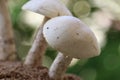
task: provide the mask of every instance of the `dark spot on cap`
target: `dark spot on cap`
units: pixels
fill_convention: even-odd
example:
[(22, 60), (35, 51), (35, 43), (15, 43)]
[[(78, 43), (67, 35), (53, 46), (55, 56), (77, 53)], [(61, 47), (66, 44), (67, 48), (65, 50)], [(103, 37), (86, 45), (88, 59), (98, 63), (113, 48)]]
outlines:
[(76, 35), (79, 35), (79, 33), (76, 33)]
[(56, 38), (59, 39), (59, 37)]
[(49, 27), (46, 28), (49, 29)]

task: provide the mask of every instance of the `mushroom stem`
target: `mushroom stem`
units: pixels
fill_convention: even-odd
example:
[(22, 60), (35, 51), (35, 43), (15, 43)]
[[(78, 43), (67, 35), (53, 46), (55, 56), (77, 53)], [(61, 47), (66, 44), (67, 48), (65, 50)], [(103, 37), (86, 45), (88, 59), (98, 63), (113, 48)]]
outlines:
[(0, 0), (0, 60), (13, 60), (11, 61), (17, 60), (17, 56), (16, 51), (15, 43), (14, 39), (12, 26), (9, 13), (7, 5), (7, 0)]
[(59, 52), (59, 53), (51, 66), (49, 72), (49, 76), (51, 79), (52, 80), (62, 80), (63, 75), (64, 75), (66, 70), (70, 63), (72, 59), (71, 57), (63, 55), (63, 54)]
[(33, 66), (42, 65), (42, 59), (46, 49), (47, 45), (47, 44), (43, 36), (43, 26), (45, 22), (49, 20), (49, 18), (47, 17), (45, 17), (43, 22), (40, 28), (39, 29), (35, 39), (34, 40), (34, 41), (30, 50), (28, 53), (28, 54), (24, 63), (24, 64)]

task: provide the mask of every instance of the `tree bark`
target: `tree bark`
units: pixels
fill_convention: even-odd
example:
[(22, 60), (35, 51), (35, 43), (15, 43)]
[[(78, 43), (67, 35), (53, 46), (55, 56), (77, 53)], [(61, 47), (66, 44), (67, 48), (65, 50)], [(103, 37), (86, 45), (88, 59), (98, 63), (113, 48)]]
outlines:
[(7, 0), (0, 0), (0, 60), (16, 60), (17, 58), (16, 50), (14, 38), (13, 33), (12, 26), (9, 13), (7, 5)]

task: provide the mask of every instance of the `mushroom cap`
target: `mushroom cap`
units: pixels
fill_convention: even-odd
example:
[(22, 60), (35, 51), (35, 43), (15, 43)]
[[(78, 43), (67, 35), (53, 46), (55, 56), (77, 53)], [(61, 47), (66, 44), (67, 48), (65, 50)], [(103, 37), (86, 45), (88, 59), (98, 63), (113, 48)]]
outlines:
[(71, 16), (59, 16), (61, 17), (57, 17), (53, 18), (47, 22), (45, 24), (43, 30), (43, 34), (46, 40), (50, 46), (56, 49), (60, 52), (67, 56), (73, 57), (74, 58), (83, 59), (92, 57), (97, 56), (100, 54), (100, 49), (96, 38), (92, 31), (87, 27), (88, 26), (83, 23), (83, 22), (76, 18)]
[(23, 5), (22, 9), (24, 10), (28, 10), (41, 14), (50, 18), (51, 18), (61, 15), (72, 15), (70, 11), (68, 10), (64, 4), (63, 4), (58, 0), (31, 0), (29, 1), (25, 4)]

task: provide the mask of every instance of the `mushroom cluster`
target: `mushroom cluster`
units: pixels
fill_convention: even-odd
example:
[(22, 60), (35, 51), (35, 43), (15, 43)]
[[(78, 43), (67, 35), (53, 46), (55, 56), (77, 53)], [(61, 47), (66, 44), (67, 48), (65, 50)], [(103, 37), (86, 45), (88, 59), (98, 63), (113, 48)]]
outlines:
[[(41, 14), (45, 16), (44, 21), (38, 32), (38, 34), (37, 34), (32, 46), (31, 49), (30, 49), (25, 61), (25, 64), (28, 65), (42, 65), (42, 58), (45, 52), (46, 48), (46, 41), (44, 39), (42, 32), (44, 23), (50, 19), (51, 18), (59, 16), (67, 15), (72, 16), (71, 12), (67, 9), (65, 5), (63, 4), (58, 0), (31, 0), (29, 1), (25, 4), (23, 5), (22, 9), (25, 10), (31, 11), (36, 13)], [(39, 62), (37, 61), (40, 60)]]
[[(42, 35), (38, 35), (41, 39), (41, 37), (46, 39), (43, 40), (48, 43), (50, 46), (58, 51), (59, 51), (59, 53), (51, 66), (49, 70), (49, 77), (54, 80), (61, 80), (66, 70), (72, 59), (73, 58), (81, 59), (90, 58), (96, 56), (97, 56), (100, 54), (100, 50), (99, 46), (97, 42), (97, 40), (94, 34), (82, 21), (77, 18), (72, 16), (71, 12), (67, 9), (65, 5), (63, 4), (58, 0), (31, 0), (23, 6), (24, 11), (25, 10), (29, 10), (43, 15), (47, 18), (49, 18), (44, 23), (41, 30), (40, 29)], [(46, 45), (41, 42), (40, 41), (39, 45)], [(34, 54), (34, 53), (31, 53), (27, 55)], [(37, 54), (43, 54), (41, 53), (35, 53)], [(38, 57), (33, 57), (35, 58), (37, 58)], [(34, 49), (34, 50), (38, 50), (36, 49)], [(37, 37), (36, 39), (38, 39)], [(35, 48), (35, 44), (34, 47)], [(33, 48), (32, 50), (33, 52)], [(32, 57), (34, 56), (30, 56)], [(28, 60), (29, 62), (29, 59)]]

